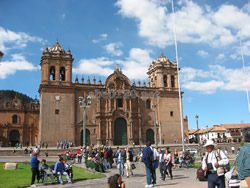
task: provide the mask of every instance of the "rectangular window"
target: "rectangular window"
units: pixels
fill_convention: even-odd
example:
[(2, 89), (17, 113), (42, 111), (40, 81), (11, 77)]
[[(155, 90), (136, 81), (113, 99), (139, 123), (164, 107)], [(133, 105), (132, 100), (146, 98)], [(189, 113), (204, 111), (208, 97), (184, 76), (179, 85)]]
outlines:
[(59, 109), (55, 109), (55, 114), (59, 114)]
[(118, 98), (117, 101), (117, 106), (118, 108), (122, 108), (123, 106), (123, 99), (122, 98)]
[(172, 117), (174, 113), (173, 111), (170, 111), (170, 116)]

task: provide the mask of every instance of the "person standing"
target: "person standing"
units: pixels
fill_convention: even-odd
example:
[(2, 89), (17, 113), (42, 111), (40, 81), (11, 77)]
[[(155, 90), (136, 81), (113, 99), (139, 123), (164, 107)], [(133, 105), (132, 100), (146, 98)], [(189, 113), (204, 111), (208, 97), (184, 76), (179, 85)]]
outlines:
[(242, 131), (243, 138), (245, 143), (244, 144), (240, 149), (237, 156), (236, 161), (236, 162), (238, 169), (238, 176), (241, 181), (240, 184), (240, 188), (249, 188), (250, 186), (250, 127), (246, 127), (248, 128), (243, 128)]
[(146, 146), (143, 151), (143, 154), (142, 159), (145, 165), (146, 171), (146, 177), (147, 183), (145, 187), (153, 187), (152, 181), (152, 177), (153, 161), (153, 152), (151, 148), (151, 143), (149, 140), (146, 144)]
[(167, 147), (166, 150), (165, 161), (166, 165), (166, 169), (169, 175), (170, 175), (171, 181), (173, 179), (172, 170), (173, 165), (173, 161), (172, 158), (173, 158), (170, 149), (169, 151), (169, 147)]
[(153, 185), (156, 184), (156, 169), (158, 168), (159, 164), (159, 155), (158, 148), (154, 148), (152, 149), (153, 151), (153, 159), (154, 157), (152, 172), (152, 183)]
[(31, 182), (31, 186), (35, 187), (35, 185), (36, 184), (34, 184), (36, 177), (38, 181), (39, 179), (39, 165), (40, 161), (38, 159), (39, 151), (37, 150), (32, 152), (32, 157), (30, 163), (32, 174)]
[(213, 140), (207, 140), (206, 144), (204, 145), (205, 149), (206, 147), (207, 153), (203, 159), (202, 164), (202, 169), (207, 172), (208, 178), (208, 188), (215, 188), (216, 186), (219, 188), (225, 188), (225, 177), (223, 172), (221, 171), (222, 167), (223, 167), (229, 163), (229, 160), (222, 150), (217, 151), (215, 148), (216, 145)]

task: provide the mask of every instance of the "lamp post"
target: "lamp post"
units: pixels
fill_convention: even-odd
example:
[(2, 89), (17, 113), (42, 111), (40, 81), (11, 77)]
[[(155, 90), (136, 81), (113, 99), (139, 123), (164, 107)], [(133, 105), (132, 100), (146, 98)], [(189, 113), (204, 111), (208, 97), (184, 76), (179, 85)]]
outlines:
[(82, 123), (83, 129), (83, 146), (87, 145), (86, 144), (86, 139), (85, 141), (86, 137), (86, 108), (91, 105), (91, 96), (87, 96), (86, 98), (82, 97), (79, 97), (79, 104), (80, 108), (83, 108), (83, 125)]

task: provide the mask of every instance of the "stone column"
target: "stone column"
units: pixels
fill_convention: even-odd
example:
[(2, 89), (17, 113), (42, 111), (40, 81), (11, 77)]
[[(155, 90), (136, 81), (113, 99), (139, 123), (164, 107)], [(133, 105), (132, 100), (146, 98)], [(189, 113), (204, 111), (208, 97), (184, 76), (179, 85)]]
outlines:
[(138, 121), (139, 127), (139, 143), (141, 146), (142, 142), (142, 131), (141, 133), (142, 126), (142, 122), (140, 117)]
[(167, 87), (170, 88), (171, 88), (171, 75), (169, 73), (167, 76)]
[(97, 124), (97, 145), (101, 145), (101, 123), (98, 119)]
[(109, 128), (108, 126), (109, 132), (109, 143), (108, 141), (109, 146), (113, 145), (113, 140), (112, 127), (112, 120), (109, 120)]
[(106, 134), (106, 145), (109, 141), (109, 121), (107, 118), (105, 122)]
[(60, 79), (60, 68), (59, 63), (58, 61), (55, 67), (55, 81), (59, 81)]

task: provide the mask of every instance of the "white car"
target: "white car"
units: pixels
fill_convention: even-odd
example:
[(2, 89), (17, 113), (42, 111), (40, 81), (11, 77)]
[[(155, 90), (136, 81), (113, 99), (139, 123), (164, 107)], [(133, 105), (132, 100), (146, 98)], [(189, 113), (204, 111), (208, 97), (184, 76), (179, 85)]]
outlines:
[(198, 153), (197, 149), (193, 148), (187, 148), (186, 151), (188, 151), (192, 154), (197, 154)]

